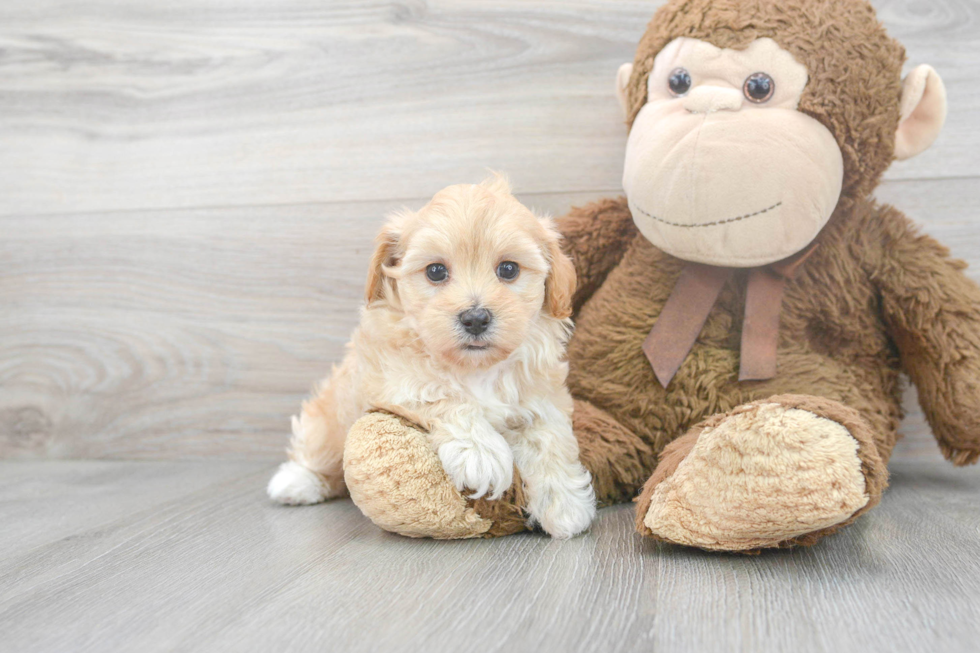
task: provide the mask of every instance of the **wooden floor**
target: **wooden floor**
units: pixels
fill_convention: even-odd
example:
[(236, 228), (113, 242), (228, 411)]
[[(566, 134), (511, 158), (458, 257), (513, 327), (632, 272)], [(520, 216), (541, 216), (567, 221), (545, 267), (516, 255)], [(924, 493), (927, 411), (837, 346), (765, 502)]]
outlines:
[[(625, 133), (611, 83), (659, 2), (642, 0), (166, 0), (2, 0), (0, 18), (0, 653), (87, 651), (727, 651), (980, 651), (980, 470), (955, 470), (940, 460), (912, 390), (883, 505), (816, 548), (754, 557), (714, 555), (642, 542), (633, 532), (630, 505), (603, 510), (590, 535), (561, 544), (533, 535), (471, 542), (412, 541), (380, 532), (346, 500), (302, 510), (268, 504), (262, 490), (285, 445), (289, 418), (312, 383), (337, 360), (356, 318), (373, 236), (388, 210), (419, 205), (446, 184), (479, 180), (489, 167), (507, 172), (524, 202), (558, 215), (574, 204), (619, 194)], [(930, 62), (945, 79), (951, 106), (946, 128), (931, 151), (890, 168), (876, 196), (901, 208), (972, 265), (968, 273), (980, 282), (980, 4), (967, 0), (874, 0), (883, 23), (907, 47), (910, 66)]]
[(633, 533), (631, 505), (603, 509), (590, 534), (561, 544), (533, 533), (488, 541), (440, 542), (402, 538), (377, 529), (347, 500), (305, 508), (280, 507), (265, 500), (261, 487), (273, 468), (265, 463), (124, 462), (120, 461), (0, 463), (0, 651), (204, 651), (426, 651), (704, 652), (709, 651), (945, 652), (976, 651), (980, 640), (980, 509), (980, 468), (951, 474), (943, 461), (923, 459), (895, 463), (891, 487), (880, 506), (853, 527), (811, 549), (778, 552), (756, 557), (713, 554), (651, 543)]

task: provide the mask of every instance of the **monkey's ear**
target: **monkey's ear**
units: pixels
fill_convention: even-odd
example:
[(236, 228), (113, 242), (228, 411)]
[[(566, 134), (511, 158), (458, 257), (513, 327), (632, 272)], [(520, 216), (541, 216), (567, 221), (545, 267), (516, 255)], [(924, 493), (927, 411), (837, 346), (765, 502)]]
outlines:
[(616, 94), (625, 118), (629, 113), (629, 108), (628, 87), (632, 73), (633, 67), (633, 63), (623, 63), (618, 70), (616, 78)]
[(400, 238), (400, 216), (396, 215), (389, 219), (376, 238), (376, 247), (370, 262), (365, 292), (365, 298), (367, 303), (384, 298), (387, 292), (394, 287), (394, 280), (389, 278), (388, 269), (397, 264), (396, 254)]
[(900, 121), (896, 135), (895, 156), (898, 160), (908, 159), (927, 149), (936, 139), (944, 123), (947, 111), (947, 101), (945, 87), (939, 75), (930, 65), (919, 65), (904, 78), (900, 106)]

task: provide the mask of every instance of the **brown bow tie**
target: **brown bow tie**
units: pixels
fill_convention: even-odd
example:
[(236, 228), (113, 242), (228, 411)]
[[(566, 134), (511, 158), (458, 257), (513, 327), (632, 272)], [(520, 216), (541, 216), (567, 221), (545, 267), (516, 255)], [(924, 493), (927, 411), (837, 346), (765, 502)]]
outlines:
[[(660, 383), (666, 388), (695, 343), (723, 287), (736, 269), (687, 262), (657, 320), (643, 344), (643, 350), (649, 360)], [(740, 352), (739, 381), (769, 379), (775, 377), (780, 310), (786, 280), (792, 278), (816, 247), (815, 243), (804, 250), (782, 261), (750, 270), (748, 278)]]

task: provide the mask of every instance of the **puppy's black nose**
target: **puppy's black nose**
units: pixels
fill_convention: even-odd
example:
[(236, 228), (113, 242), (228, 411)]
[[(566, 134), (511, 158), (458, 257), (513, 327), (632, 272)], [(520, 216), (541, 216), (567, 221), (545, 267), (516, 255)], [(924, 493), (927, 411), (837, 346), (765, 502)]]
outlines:
[(462, 312), (458, 315), (459, 320), (466, 332), (474, 336), (482, 334), (488, 327), (492, 319), (491, 313), (487, 310), (482, 308), (473, 308)]

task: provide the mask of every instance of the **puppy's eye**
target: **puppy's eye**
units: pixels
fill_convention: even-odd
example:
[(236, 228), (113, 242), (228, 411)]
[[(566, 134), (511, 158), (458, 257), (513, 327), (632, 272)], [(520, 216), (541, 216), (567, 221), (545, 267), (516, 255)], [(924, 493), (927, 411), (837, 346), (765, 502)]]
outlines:
[(519, 266), (516, 262), (510, 261), (504, 261), (498, 265), (497, 274), (500, 279), (507, 281), (512, 281), (518, 277), (520, 270)]
[(439, 283), (446, 280), (448, 277), (448, 271), (445, 265), (440, 263), (434, 263), (427, 266), (425, 273), (428, 280), (434, 283)]

